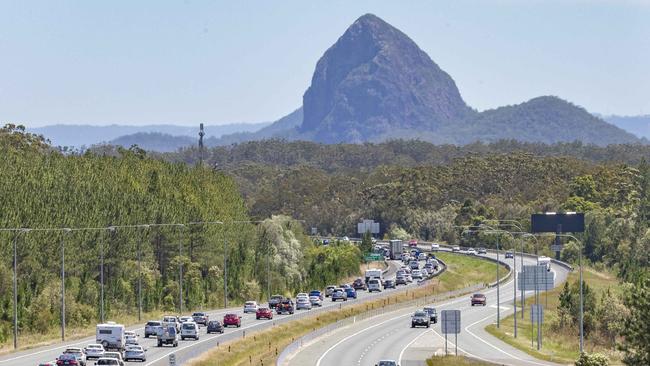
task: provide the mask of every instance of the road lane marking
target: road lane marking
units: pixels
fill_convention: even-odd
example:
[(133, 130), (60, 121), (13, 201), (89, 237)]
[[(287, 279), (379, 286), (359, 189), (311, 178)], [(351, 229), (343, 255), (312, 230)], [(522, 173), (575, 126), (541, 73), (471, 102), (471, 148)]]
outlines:
[(407, 348), (411, 346), (414, 342), (422, 336), (429, 332), (433, 331), (433, 329), (428, 329), (421, 333), (408, 343), (401, 351), (398, 358), (398, 365), (402, 363), (402, 359), (405, 352)]

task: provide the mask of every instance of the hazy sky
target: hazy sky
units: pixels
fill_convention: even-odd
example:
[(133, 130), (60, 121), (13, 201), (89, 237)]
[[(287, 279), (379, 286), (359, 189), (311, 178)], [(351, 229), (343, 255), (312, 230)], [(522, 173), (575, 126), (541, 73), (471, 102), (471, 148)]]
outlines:
[(596, 113), (629, 115), (650, 114), (650, 1), (599, 0), (587, 1), (458, 1), (195, 1), (72, 1), (0, 1), (0, 122), (20, 122), (32, 127), (53, 123), (126, 124), (170, 123), (181, 124), (270, 121), (300, 106), (317, 60), (358, 16), (372, 12), (406, 33), (446, 71), (454, 78), (467, 104), (480, 110), (518, 103), (539, 95), (557, 95)]

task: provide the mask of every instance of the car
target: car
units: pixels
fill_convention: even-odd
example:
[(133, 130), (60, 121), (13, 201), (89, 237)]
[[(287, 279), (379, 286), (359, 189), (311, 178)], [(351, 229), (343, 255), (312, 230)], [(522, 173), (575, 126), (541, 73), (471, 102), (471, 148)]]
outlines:
[(426, 253), (420, 253), (418, 256), (418, 260), (420, 261), (424, 261), (428, 258), (427, 257)]
[(467, 250), (467, 254), (470, 255), (476, 255), (478, 254), (476, 250), (474, 248), (470, 248)]
[(351, 288), (353, 287), (349, 284), (340, 284), (339, 287), (344, 289)]
[(224, 317), (223, 322), (223, 326), (226, 327), (233, 326), (237, 327), (241, 327), (241, 316), (238, 315), (234, 313), (226, 313)]
[(409, 239), (408, 246), (413, 247), (417, 247), (418, 243), (419, 242), (415, 239), (411, 239), (410, 241)]
[(396, 286), (399, 285), (407, 285), (407, 280), (405, 275), (399, 275), (401, 276), (397, 276), (395, 282)]
[(175, 316), (171, 315), (167, 315), (163, 317), (162, 322), (162, 326), (163, 328), (170, 325), (173, 325), (176, 329), (178, 332), (180, 329), (180, 324), (179, 319)]
[(332, 285), (330, 285), (326, 287), (325, 294), (326, 297), (330, 297), (335, 289), (336, 289), (336, 286)]
[(460, 252), (461, 250), (462, 249), (458, 246), (453, 246), (452, 248), (452, 252)]
[(310, 296), (306, 293), (302, 292), (300, 294), (299, 292), (296, 296), (296, 298), (307, 298)]
[(126, 347), (124, 354), (124, 360), (128, 362), (129, 361), (133, 361), (137, 360), (138, 361), (145, 362), (146, 360), (146, 356), (145, 349), (141, 346), (137, 345), (134, 345)]
[(328, 245), (330, 244), (330, 240), (328, 239), (323, 239), (322, 241), (323, 245)]
[(312, 306), (312, 305), (308, 298), (304, 297), (301, 297), (296, 299), (296, 310), (311, 310)]
[(203, 326), (207, 325), (207, 324), (209, 320), (209, 316), (207, 313), (201, 312), (196, 312), (192, 314), (193, 321), (198, 324), (205, 325)]
[(273, 320), (273, 312), (270, 308), (266, 307), (259, 307), (257, 311), (256, 312), (256, 319), (262, 319), (262, 318), (271, 320), (272, 318)]
[(428, 329), (430, 326), (430, 319), (429, 314), (421, 310), (418, 310), (412, 315), (411, 320), (411, 328), (414, 328), (418, 326), (426, 326)]
[(206, 329), (207, 334), (215, 333), (219, 333), (223, 334), (224, 332), (224, 327), (220, 321), (216, 320), (209, 320), (207, 324), (207, 331)]
[(286, 313), (290, 314), (294, 314), (295, 309), (294, 302), (289, 298), (284, 298), (276, 308), (277, 315), (278, 314), (282, 314)]
[(323, 292), (322, 292), (319, 290), (312, 290), (311, 292), (310, 290), (309, 296), (310, 298), (314, 296), (316, 296), (320, 298), (320, 300), (323, 300), (324, 298)]
[(422, 278), (428, 278), (430, 274), (428, 270), (425, 268), (424, 268), (420, 270), (421, 272)]
[(187, 322), (193, 322), (193, 318), (190, 316), (181, 316), (180, 318), (179, 316), (179, 321), (181, 324)]
[(130, 334), (129, 335), (125, 335), (125, 344), (126, 346), (131, 345), (137, 345), (138, 343), (138, 339), (136, 335)]
[(85, 354), (87, 359), (98, 359), (102, 357), (103, 357), (105, 351), (103, 346), (100, 344), (89, 344), (84, 348), (84, 352)]
[(477, 253), (480, 254), (487, 254), (487, 252), (486, 248), (482, 247), (480, 247), (477, 249)]
[(157, 346), (162, 347), (165, 345), (172, 345), (172, 347), (178, 347), (178, 336), (179, 332), (173, 324), (169, 323), (169, 325), (163, 327), (160, 333), (157, 334)]
[(392, 360), (381, 360), (374, 366), (399, 366), (396, 361)]
[(404, 262), (408, 262), (410, 259), (410, 254), (408, 253), (402, 253), (400, 256), (400, 260)]
[(81, 362), (78, 355), (70, 353), (63, 353), (57, 358), (56, 362), (57, 366), (68, 365), (81, 365)]
[(359, 278), (358, 278), (353, 282), (352, 287), (356, 290), (366, 290), (366, 285), (363, 279)]
[(387, 279), (389, 280), (385, 280), (383, 285), (384, 287), (384, 289), (390, 289), (390, 288), (394, 289), (396, 286), (395, 281), (393, 280)]
[(440, 249), (440, 245), (437, 243), (432, 243), (431, 246), (431, 251), (438, 251)]
[(423, 269), (425, 269), (429, 272), (433, 272), (435, 271), (433, 263), (432, 263), (429, 262), (424, 265)]
[(62, 353), (67, 354), (73, 354), (77, 356), (79, 364), (82, 366), (86, 366), (86, 356), (84, 352), (81, 348), (75, 347), (69, 347)]
[(254, 313), (257, 311), (258, 307), (258, 305), (256, 301), (246, 301), (244, 305), (243, 311), (245, 314), (248, 313)]
[(514, 253), (511, 251), (506, 251), (505, 253), (505, 257), (506, 259), (510, 258), (514, 258)]
[(471, 306), (480, 305), (486, 306), (486, 297), (484, 294), (476, 293), (471, 296)]
[(111, 358), (117, 360), (119, 365), (122, 366), (125, 364), (121, 353), (119, 352), (105, 352), (104, 358)]
[(422, 274), (421, 270), (417, 269), (416, 269), (412, 271), (411, 275), (413, 279), (422, 279)]
[(310, 292), (309, 300), (312, 306), (317, 306), (322, 307), (323, 304), (323, 300), (321, 296), (317, 295), (312, 295)]
[(96, 361), (95, 365), (100, 366), (120, 366), (120, 364), (118, 360), (111, 358), (101, 358)]
[(425, 311), (429, 316), (431, 324), (432, 323), (436, 324), (437, 322), (437, 312), (436, 308), (432, 307), (427, 307), (423, 308), (424, 313)]
[(149, 321), (145, 324), (144, 331), (144, 337), (147, 338), (151, 335), (152, 336), (156, 336), (158, 333), (162, 328), (162, 322), (160, 321)]
[(408, 274), (404, 277), (406, 277), (406, 281), (409, 283), (413, 282), (413, 278), (412, 278), (411, 274)]
[(348, 298), (352, 298), (357, 299), (357, 291), (352, 288), (346, 288), (345, 290), (345, 294), (346, 292)]
[(37, 365), (39, 366), (57, 366), (57, 362), (55, 361), (45, 361), (47, 362), (42, 362)]
[(181, 327), (181, 340), (185, 340), (187, 338), (191, 338), (195, 340), (199, 340), (199, 327), (195, 322), (191, 322), (187, 321), (189, 322), (184, 322)]
[(216, 320), (209, 320), (207, 325), (206, 332), (207, 334), (218, 333), (222, 333), (222, 335), (224, 331), (223, 326), (220, 321)]
[(272, 295), (268, 302), (268, 304), (269, 308), (274, 309), (275, 309), (278, 304), (284, 299), (284, 296), (280, 295)]
[(417, 260), (411, 260), (409, 263), (409, 268), (412, 270), (419, 269), (419, 264)]
[(331, 296), (332, 300), (332, 302), (339, 301), (337, 300), (347, 301), (347, 294), (345, 290), (341, 288), (336, 288), (332, 294)]
[[(373, 291), (381, 292), (382, 290), (382, 285), (379, 279), (370, 279), (368, 282), (368, 292), (375, 292)], [(356, 299), (356, 292), (354, 296)]]
[(350, 241), (349, 237), (347, 236), (345, 236), (340, 239), (343, 241)]

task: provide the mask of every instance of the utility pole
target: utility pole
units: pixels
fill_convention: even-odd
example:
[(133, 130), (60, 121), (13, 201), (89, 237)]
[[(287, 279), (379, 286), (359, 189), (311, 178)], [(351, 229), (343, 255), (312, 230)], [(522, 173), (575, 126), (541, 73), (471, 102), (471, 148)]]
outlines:
[(228, 297), (227, 278), (227, 241), (225, 235), (225, 230), (224, 232), (224, 308), (228, 308)]
[[(183, 315), (182, 314), (183, 310), (183, 274), (182, 253), (182, 240), (179, 236), (179, 314)], [(183, 227), (183, 224), (179, 226)]]
[(18, 334), (18, 325), (17, 302), (17, 241), (19, 232), (15, 232), (14, 238), (13, 253), (13, 329), (13, 337), (14, 349), (18, 349), (18, 342), (17, 338)]
[[(513, 284), (513, 297), (514, 319), (514, 338), (517, 338), (517, 303), (516, 299), (517, 291), (516, 286), (517, 282), (516, 249), (516, 240), (513, 244), (513, 264), (514, 278), (515, 280)], [(521, 311), (523, 312), (524, 310), (522, 307)], [(514, 241), (514, 236), (513, 239)]]
[(142, 278), (141, 257), (141, 243), (139, 239), (138, 242), (137, 246), (138, 276), (138, 321), (141, 321), (142, 305), (142, 292), (141, 294), (142, 286)]
[(204, 156), (203, 157), (204, 148), (203, 139), (205, 134), (204, 131), (204, 124), (202, 123), (200, 123), (199, 140), (199, 156), (200, 164), (202, 167)]
[(65, 328), (66, 320), (65, 313), (66, 309), (65, 304), (65, 235), (71, 231), (71, 229), (67, 228), (63, 232), (61, 242), (61, 337), (62, 341), (65, 341)]
[(500, 287), (499, 266), (499, 237), (497, 234), (496, 238), (496, 242), (497, 254), (496, 258), (497, 260), (496, 266), (497, 288), (497, 328), (500, 328)]

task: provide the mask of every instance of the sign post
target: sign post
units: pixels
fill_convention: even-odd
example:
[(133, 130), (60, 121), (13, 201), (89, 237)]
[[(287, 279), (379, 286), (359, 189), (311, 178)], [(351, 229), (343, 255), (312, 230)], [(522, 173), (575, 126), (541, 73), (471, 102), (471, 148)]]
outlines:
[(441, 329), (443, 334), (445, 334), (445, 355), (447, 355), (447, 334), (455, 334), (455, 354), (458, 355), (457, 336), (460, 332), (461, 326), (461, 317), (460, 310), (442, 310), (441, 313)]
[(169, 366), (176, 366), (176, 359), (175, 354), (169, 354), (169, 359), (168, 357), (169, 362)]
[[(541, 304), (531, 304), (531, 324), (537, 324), (537, 349), (539, 350), (541, 347), (541, 326), (543, 323), (543, 308)], [(534, 327), (531, 327), (531, 347), (533, 342), (533, 331)]]

